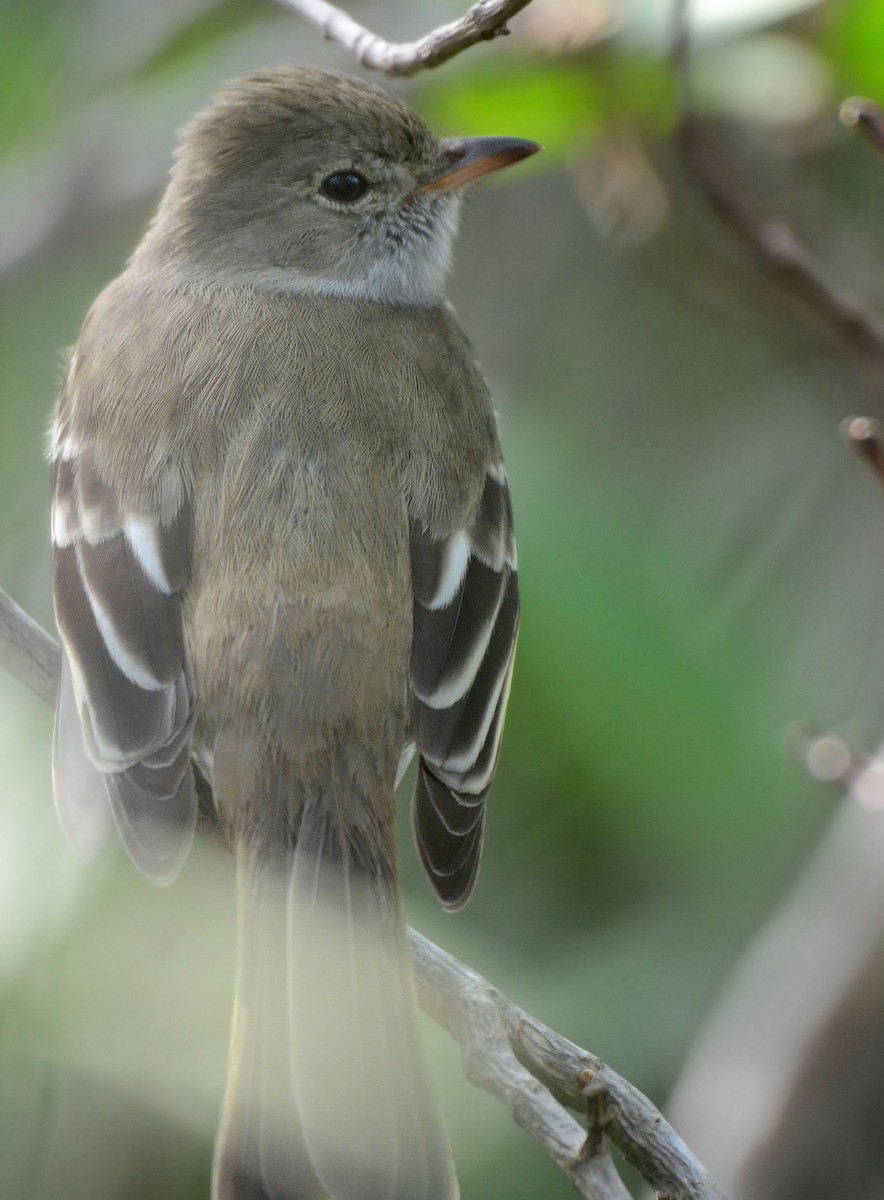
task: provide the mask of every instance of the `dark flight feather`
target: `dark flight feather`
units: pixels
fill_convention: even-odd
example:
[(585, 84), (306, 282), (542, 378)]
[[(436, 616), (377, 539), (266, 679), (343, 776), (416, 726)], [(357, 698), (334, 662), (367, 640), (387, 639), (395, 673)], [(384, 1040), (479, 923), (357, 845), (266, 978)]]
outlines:
[(453, 910), (466, 902), (475, 882), (481, 852), (485, 802), (496, 768), (518, 629), (519, 605), (512, 513), (504, 468), (496, 465), (487, 475), (481, 500), (469, 528), (442, 539), (415, 525), (412, 530), (411, 553), (414, 600), (412, 659), (410, 672), (412, 725), (420, 756), (412, 818), (421, 859), (443, 905)]

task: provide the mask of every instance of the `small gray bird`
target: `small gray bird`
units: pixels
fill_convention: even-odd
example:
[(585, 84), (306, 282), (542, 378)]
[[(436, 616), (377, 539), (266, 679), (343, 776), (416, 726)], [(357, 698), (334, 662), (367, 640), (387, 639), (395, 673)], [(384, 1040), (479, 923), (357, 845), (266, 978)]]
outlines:
[(444, 907), (455, 910), (469, 898), (479, 865), (485, 803), (497, 762), (518, 624), (516, 559), (509, 491), (488, 390), (443, 292), (464, 184), (538, 150), (520, 138), (439, 139), (402, 103), (366, 82), (319, 71), (283, 68), (256, 73), (224, 89), (188, 126), (160, 209), (125, 271), (97, 298), (70, 358), (52, 435), (54, 596), (64, 651), (54, 746), (54, 789), (62, 826), (77, 850), (89, 857), (114, 825), (136, 867), (157, 884), (172, 881), (188, 853), (197, 811), (196, 777), (210, 782), (219, 820), (236, 855), (239, 896), (238, 980), (228, 1082), (214, 1163), (213, 1200), (451, 1200), (459, 1191), (420, 1045), (398, 873), (393, 787), (416, 747), (419, 760), (412, 816), (420, 858)]

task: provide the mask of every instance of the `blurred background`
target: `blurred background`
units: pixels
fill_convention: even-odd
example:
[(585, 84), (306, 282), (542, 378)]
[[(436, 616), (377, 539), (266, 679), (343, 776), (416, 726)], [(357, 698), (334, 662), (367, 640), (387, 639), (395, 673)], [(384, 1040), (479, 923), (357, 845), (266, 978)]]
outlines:
[[(710, 176), (755, 230), (786, 222), (831, 290), (884, 322), (884, 162), (837, 118), (841, 100), (856, 93), (884, 99), (884, 6), (877, 0), (696, 0), (690, 15), (694, 121), (706, 164), (679, 148), (680, 86), (668, 54), (674, 12), (657, 0), (535, 0), (503, 38), (394, 88), (443, 133), (518, 135), (543, 142), (547, 152), (477, 190), (467, 207), (450, 292), (495, 391), (515, 501), (524, 607), (518, 663), (479, 887), (467, 911), (452, 918), (437, 911), (403, 832), (409, 920), (545, 1022), (602, 1057), (663, 1106), (672, 1092), (678, 1128), (734, 1200), (863, 1200), (884, 1195), (884, 894), (884, 842), (876, 788), (865, 789), (865, 808), (813, 777), (802, 757), (815, 729), (871, 752), (884, 731), (884, 495), (837, 434), (840, 420), (855, 413), (884, 416), (884, 335), (845, 340), (823, 304), (812, 310), (709, 202)], [(0, 670), (0, 1195), (11, 1200), (204, 1199), (224, 1071), (231, 994), (233, 908), (228, 863), (201, 845), (173, 889), (152, 890), (113, 846), (88, 868), (75, 863), (55, 823), (50, 790), (50, 713)], [(5, 0), (0, 10), (0, 582), (33, 617), (52, 629), (45, 434), (64, 356), (94, 295), (124, 264), (162, 192), (178, 128), (222, 81), (254, 67), (293, 62), (356, 72), (350, 55), (272, 0)], [(455, 1046), (426, 1023), (465, 1200), (565, 1198), (571, 1187), (495, 1102), (463, 1082)], [(459, 2), (352, 1), (351, 15), (393, 40), (408, 40), (461, 13)]]

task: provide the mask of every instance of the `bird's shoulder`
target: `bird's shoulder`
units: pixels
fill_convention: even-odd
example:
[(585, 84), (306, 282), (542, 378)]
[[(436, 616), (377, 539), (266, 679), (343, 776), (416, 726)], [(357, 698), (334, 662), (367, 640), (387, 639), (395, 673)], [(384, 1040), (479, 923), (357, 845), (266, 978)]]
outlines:
[(213, 459), (246, 437), (251, 451), (260, 442), (253, 415), (266, 425), (268, 444), (295, 446), (313, 437), (325, 452), (331, 445), (348, 446), (362, 459), (384, 457), (399, 477), (413, 513), (431, 525), (478, 501), (487, 462), (499, 454), (491, 397), (468, 340), (450, 306), (398, 306), (176, 278), (129, 270), (105, 288), (90, 310), (71, 355), (59, 403), (57, 426), (92, 444), (99, 467), (120, 488), (141, 476), (155, 446), (173, 446), (182, 460), (211, 451)]

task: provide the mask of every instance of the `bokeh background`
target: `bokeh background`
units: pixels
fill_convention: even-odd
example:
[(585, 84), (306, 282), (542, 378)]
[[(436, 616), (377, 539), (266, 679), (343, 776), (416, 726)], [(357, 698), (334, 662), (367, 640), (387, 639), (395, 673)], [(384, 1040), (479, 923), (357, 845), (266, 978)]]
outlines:
[[(454, 919), (437, 911), (403, 834), (409, 920), (549, 1024), (597, 1053), (662, 1105), (742, 957), (788, 899), (845, 801), (808, 773), (795, 750), (812, 727), (872, 750), (884, 728), (884, 496), (838, 436), (839, 421), (855, 412), (883, 416), (884, 354), (851, 348), (718, 218), (678, 151), (679, 89), (667, 52), (672, 11), (657, 0), (536, 0), (504, 38), (395, 88), (442, 132), (512, 134), (543, 141), (547, 152), (477, 190), (466, 211), (450, 292), (495, 391), (515, 499), (524, 608), (518, 664), (478, 893)], [(228, 863), (201, 845), (173, 889), (151, 890), (113, 847), (88, 868), (75, 863), (55, 824), (50, 791), (50, 715), (16, 680), (0, 671), (0, 1189), (8, 1200), (195, 1200), (204, 1196), (225, 1061), (231, 991), (233, 909)], [(95, 293), (120, 269), (161, 194), (178, 128), (221, 81), (253, 67), (293, 62), (356, 71), (350, 56), (272, 0), (5, 0), (0, 8), (0, 583), (39, 621), (52, 628), (45, 433), (63, 358)], [(833, 287), (884, 319), (884, 166), (865, 142), (837, 122), (840, 100), (857, 92), (884, 99), (884, 6), (876, 0), (698, 0), (691, 11), (695, 111), (721, 181), (758, 222), (787, 220)], [(494, 1101), (464, 1083), (454, 1045), (426, 1026), (466, 1200), (552, 1200), (572, 1194), (566, 1181)], [(869, 1148), (882, 1140), (879, 1072), (833, 1183), (815, 1171), (799, 1192), (805, 1200), (881, 1196), (884, 1172)], [(391, 38), (404, 41), (460, 14), (459, 3), (352, 2), (351, 14)], [(882, 1010), (879, 963), (862, 1006), (861, 1044)], [(830, 970), (825, 958), (789, 986), (812, 991)], [(731, 1197), (791, 1196), (786, 1178), (772, 1192), (743, 1182)], [(714, 1169), (720, 1147), (700, 1136), (692, 1147)], [(706, 1106), (725, 1103), (732, 1077), (709, 1088)]]

